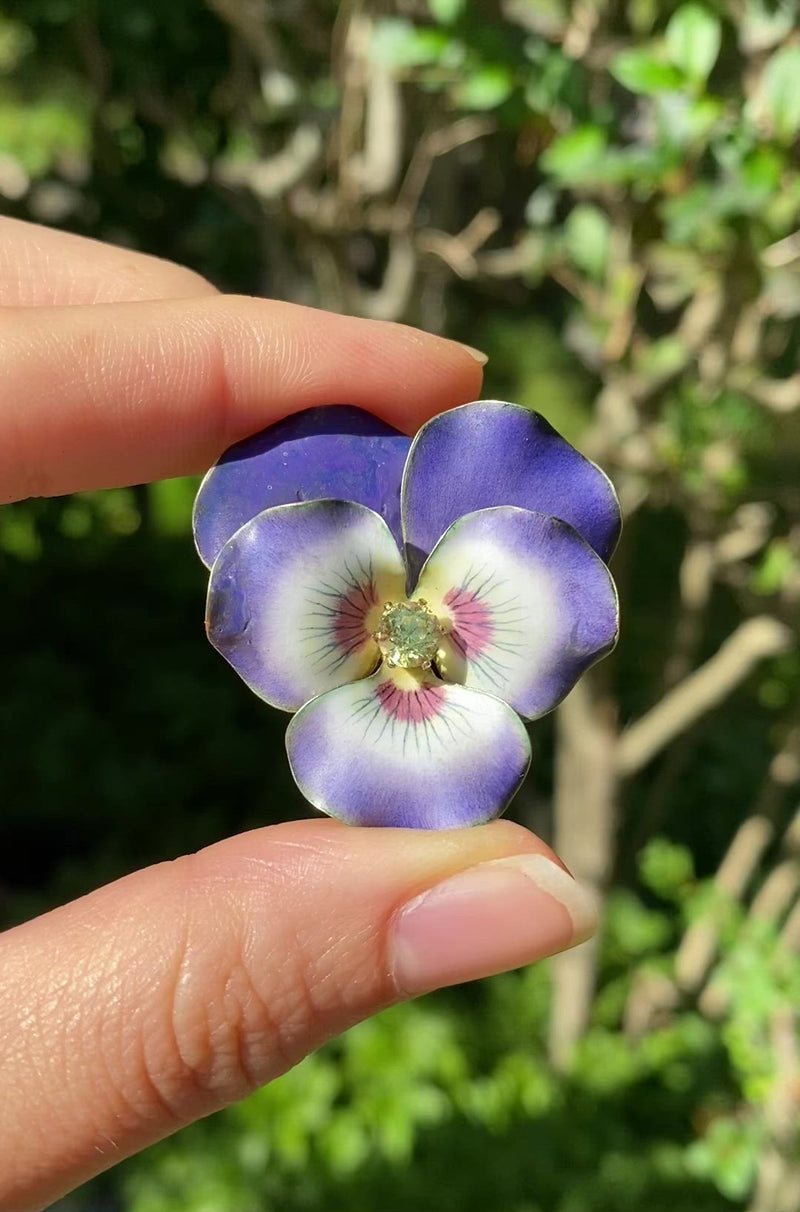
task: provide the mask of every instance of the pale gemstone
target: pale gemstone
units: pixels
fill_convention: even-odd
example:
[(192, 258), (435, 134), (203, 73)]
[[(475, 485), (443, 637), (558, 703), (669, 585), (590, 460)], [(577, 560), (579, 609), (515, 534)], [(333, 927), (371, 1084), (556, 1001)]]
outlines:
[(383, 610), (375, 636), (381, 651), (388, 665), (409, 668), (429, 667), (440, 645), (442, 632), (439, 621), (423, 602), (406, 601), (399, 603), (387, 603)]

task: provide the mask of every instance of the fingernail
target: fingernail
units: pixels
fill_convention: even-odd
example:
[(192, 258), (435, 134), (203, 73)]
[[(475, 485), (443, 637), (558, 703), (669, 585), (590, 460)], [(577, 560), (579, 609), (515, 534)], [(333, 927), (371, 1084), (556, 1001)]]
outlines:
[(461, 348), (466, 352), (476, 361), (481, 365), (485, 365), (488, 360), (488, 355), (481, 351), (473, 347), (463, 343), (458, 342)]
[(596, 929), (598, 917), (593, 897), (559, 866), (540, 854), (524, 854), (482, 863), (449, 879), (409, 902), (399, 913), (394, 924), (393, 952), (394, 976), (399, 988), (409, 994), (415, 994), (520, 967), (586, 940)]

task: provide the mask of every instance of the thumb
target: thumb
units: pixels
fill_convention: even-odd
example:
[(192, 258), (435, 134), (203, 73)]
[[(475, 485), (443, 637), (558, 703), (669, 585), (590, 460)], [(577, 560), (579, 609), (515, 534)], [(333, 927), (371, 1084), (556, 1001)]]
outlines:
[(192, 856), (145, 870), (7, 933), (0, 942), (0, 1086), (0, 1211), (37, 1209), (131, 1153), (261, 1086), (325, 1040), (394, 1001), (533, 961), (585, 939), (596, 923), (592, 903), (539, 840), (508, 821), (451, 833), (353, 829), (327, 821), (304, 821), (264, 829), (224, 841)]

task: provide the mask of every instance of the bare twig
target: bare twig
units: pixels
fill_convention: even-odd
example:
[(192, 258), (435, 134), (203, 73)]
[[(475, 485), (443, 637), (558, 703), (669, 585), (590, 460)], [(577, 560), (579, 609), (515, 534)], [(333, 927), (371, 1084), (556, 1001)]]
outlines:
[(710, 599), (716, 566), (716, 553), (713, 544), (705, 539), (697, 539), (688, 543), (681, 564), (679, 575), (681, 606), (671, 653), (664, 670), (665, 687), (673, 687), (689, 673), (700, 638), (704, 613)]
[(774, 507), (765, 502), (746, 502), (735, 511), (730, 528), (719, 537), (715, 544), (716, 564), (734, 564), (750, 558), (758, 553), (765, 545), (769, 538), (775, 511)]
[(397, 198), (397, 208), (408, 216), (415, 214), (433, 164), (437, 158), (466, 144), (493, 132), (496, 124), (491, 119), (471, 116), (460, 119), (449, 125), (429, 132), (418, 141), (412, 154), (411, 160)]
[[(615, 720), (609, 702), (600, 695), (591, 675), (579, 683), (558, 709), (554, 846), (578, 880), (602, 900), (611, 873), (616, 816), (616, 779), (613, 767)], [(568, 1060), (572, 1047), (587, 1025), (595, 985), (598, 951), (597, 938), (558, 957), (553, 966), (553, 1003), (550, 1018), (549, 1046), (554, 1065), (563, 1066)]]
[(408, 237), (399, 235), (393, 237), (390, 243), (389, 256), (380, 287), (373, 291), (359, 291), (358, 296), (358, 310), (360, 314), (376, 319), (398, 320), (405, 314), (413, 291), (416, 278), (417, 258), (413, 243)]
[(800, 258), (800, 230), (781, 239), (765, 248), (761, 255), (762, 262), (770, 268), (779, 268), (790, 264)]
[(419, 253), (437, 255), (461, 279), (472, 279), (478, 274), (478, 268), (475, 253), (494, 233), (500, 225), (500, 216), (496, 210), (487, 207), (478, 212), (462, 231), (454, 235), (436, 230), (421, 230), (415, 239)]
[(751, 672), (760, 661), (788, 650), (793, 642), (793, 635), (789, 628), (769, 616), (758, 616), (744, 621), (706, 663), (687, 677), (641, 718), (627, 727), (620, 737), (616, 751), (616, 767), (621, 776), (629, 776), (641, 769), (671, 741), (713, 707), (724, 700)]
[(800, 952), (800, 899), (798, 901), (788, 915), (782, 931), (782, 939), (789, 952), (796, 953)]
[(752, 380), (744, 389), (754, 400), (774, 412), (779, 413), (786, 413), (794, 411), (800, 407), (800, 374), (796, 374), (785, 379), (762, 377)]
[(680, 1000), (680, 994), (675, 984), (666, 974), (647, 971), (642, 971), (636, 974), (623, 1013), (623, 1027), (626, 1035), (635, 1040), (642, 1039), (658, 1021), (667, 1016), (676, 1008)]
[(366, 115), (364, 128), (362, 153), (353, 157), (349, 170), (361, 186), (362, 195), (368, 197), (386, 193), (394, 187), (400, 171), (403, 139), (403, 111), (398, 83), (386, 66), (371, 59), (366, 66)]
[(274, 155), (251, 163), (232, 160), (222, 160), (216, 165), (214, 176), (220, 183), (230, 187), (246, 186), (259, 198), (266, 201), (274, 199), (298, 185), (317, 161), (322, 151), (322, 135), (314, 124), (306, 123), (297, 127), (288, 138), (283, 148)]
[[(670, 653), (664, 665), (663, 684), (665, 691), (684, 679), (695, 664), (715, 581), (721, 570), (738, 565), (762, 549), (769, 537), (774, 512), (762, 502), (752, 502), (741, 506), (734, 514), (729, 528), (719, 538), (704, 537), (710, 532), (711, 522), (704, 512), (692, 519), (692, 527), (698, 533), (687, 543), (679, 573), (681, 606), (678, 615)], [(697, 734), (687, 729), (676, 739), (650, 784), (633, 829), (632, 843), (639, 846), (658, 827), (667, 809), (676, 783), (690, 759)]]
[(279, 44), (271, 29), (269, 22), (269, 7), (265, 0), (206, 0), (208, 6), (217, 16), (237, 33), (257, 61), (263, 66), (277, 64), (281, 58)]
[(774, 1075), (771, 1089), (765, 1108), (765, 1121), (771, 1138), (761, 1156), (755, 1194), (749, 1212), (794, 1212), (800, 1204), (800, 1167), (797, 1154), (798, 1128), (800, 1121), (800, 1049), (796, 1008), (785, 1004), (773, 1013), (770, 1025), (770, 1040), (774, 1063)]
[(347, 0), (339, 6), (336, 19), (333, 40), (337, 51), (335, 58), (341, 90), (341, 99), (335, 138), (332, 145), (337, 170), (339, 201), (342, 207), (358, 203), (361, 191), (358, 175), (352, 171), (357, 161), (366, 101), (367, 59), (371, 22), (360, 13), (360, 0)]
[(483, 252), (477, 259), (479, 272), (488, 276), (504, 279), (525, 275), (539, 266), (541, 257), (537, 241), (529, 237), (523, 237), (515, 246)]
[(751, 903), (750, 914), (754, 917), (770, 919), (778, 919), (784, 916), (794, 901), (800, 887), (800, 869), (794, 859), (790, 858), (777, 865), (769, 874)]
[[(634, 983), (625, 1012), (626, 1030), (636, 1038), (645, 1033), (658, 1016), (675, 1008), (683, 995), (700, 995), (700, 1009), (711, 1018), (722, 1018), (728, 1007), (728, 991), (720, 980), (714, 979), (704, 986), (717, 956), (720, 942), (720, 923), (707, 914), (689, 925), (676, 952), (674, 982), (665, 977), (644, 973)], [(715, 888), (729, 901), (743, 901), (775, 833), (775, 822), (782, 814), (786, 791), (800, 779), (800, 727), (791, 726), (781, 748), (772, 759), (754, 812), (737, 830), (714, 877)], [(777, 912), (779, 895), (784, 910), (791, 901), (795, 881), (800, 815), (799, 811), (783, 834), (783, 850), (794, 857), (791, 864), (795, 870), (772, 881), (770, 876), (753, 902), (751, 912)], [(796, 900), (781, 931), (783, 943), (790, 952), (800, 952), (800, 900)]]
[(589, 49), (594, 34), (600, 19), (601, 10), (599, 6), (586, 0), (577, 0), (572, 6), (570, 21), (564, 33), (562, 45), (564, 54), (573, 59), (580, 59), (584, 57)]
[[(714, 886), (729, 899), (740, 900), (744, 895), (773, 836), (774, 830), (772, 823), (760, 815), (746, 819), (737, 831), (714, 878)], [(696, 992), (705, 980), (716, 955), (719, 943), (719, 926), (709, 914), (688, 927), (676, 954), (675, 967), (676, 982), (682, 991)]]
[[(633, 402), (641, 407), (655, 397), (689, 368), (692, 362), (706, 346), (724, 314), (726, 299), (721, 283), (716, 276), (710, 276), (700, 282), (691, 300), (684, 309), (674, 333), (676, 348), (682, 350), (682, 356), (666, 368), (646, 371), (634, 371), (619, 378), (617, 390), (624, 390)], [(639, 414), (635, 412), (636, 424), (640, 424)]]

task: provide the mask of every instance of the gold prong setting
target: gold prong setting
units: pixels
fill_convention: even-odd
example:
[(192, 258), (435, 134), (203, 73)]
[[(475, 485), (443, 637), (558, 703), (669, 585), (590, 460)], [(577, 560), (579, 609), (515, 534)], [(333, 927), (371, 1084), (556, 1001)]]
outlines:
[(386, 601), (379, 619), (377, 627), (373, 634), (387, 667), (391, 669), (398, 668), (430, 670), (440, 645), (444, 630), (439, 619), (430, 609), (425, 599), (416, 599), (400, 602)]

